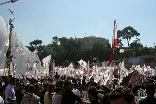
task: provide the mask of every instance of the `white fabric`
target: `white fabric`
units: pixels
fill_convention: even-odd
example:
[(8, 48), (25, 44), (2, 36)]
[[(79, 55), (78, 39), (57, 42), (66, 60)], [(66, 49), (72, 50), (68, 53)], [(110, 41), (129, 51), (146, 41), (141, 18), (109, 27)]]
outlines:
[(71, 91), (75, 94), (75, 95), (80, 96), (80, 91), (77, 89), (75, 89)]
[(0, 104), (4, 104), (4, 101), (2, 97), (0, 95)]

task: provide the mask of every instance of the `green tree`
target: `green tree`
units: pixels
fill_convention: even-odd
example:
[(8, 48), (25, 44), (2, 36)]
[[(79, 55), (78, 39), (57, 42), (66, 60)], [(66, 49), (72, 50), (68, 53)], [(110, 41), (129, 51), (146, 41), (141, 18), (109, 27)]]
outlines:
[(119, 38), (126, 39), (128, 44), (128, 48), (129, 47), (129, 43), (132, 37), (136, 36), (136, 37), (140, 35), (140, 33), (136, 32), (138, 31), (133, 28), (134, 27), (129, 26), (127, 28), (126, 26), (123, 30), (119, 30), (117, 31), (118, 35)]
[(130, 45), (130, 48), (135, 48), (133, 49), (139, 48), (143, 48), (143, 44), (140, 43), (140, 39), (137, 38), (137, 39), (133, 41)]

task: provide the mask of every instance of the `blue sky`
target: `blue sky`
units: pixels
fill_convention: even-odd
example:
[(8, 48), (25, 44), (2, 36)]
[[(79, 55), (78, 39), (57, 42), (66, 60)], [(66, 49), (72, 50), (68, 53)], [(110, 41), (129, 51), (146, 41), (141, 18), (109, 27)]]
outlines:
[[(76, 37), (80, 38), (88, 36), (93, 36), (102, 37), (108, 39), (111, 44), (113, 32), (113, 26), (114, 18), (116, 18), (117, 24), (117, 29), (120, 30), (130, 25), (140, 33), (139, 39), (140, 37), (141, 42), (144, 46), (153, 47), (153, 43), (156, 42), (156, 33), (155, 35), (156, 27), (156, 0), (98, 0), (20, 0), (16, 3), (11, 3), (3, 5), (0, 5), (0, 15), (8, 22), (10, 17), (15, 17), (14, 26), (15, 26), (14, 31), (20, 34), (18, 37), (24, 45), (29, 45), (30, 42), (36, 39), (41, 39), (44, 46), (52, 42), (52, 37), (57, 36), (60, 38), (65, 37), (69, 38), (71, 37), (75, 38)], [(14, 9), (14, 16), (9, 12), (9, 8)], [(7, 1), (8, 0), (0, 0), (0, 3)], [(127, 46), (126, 40), (122, 42)]]

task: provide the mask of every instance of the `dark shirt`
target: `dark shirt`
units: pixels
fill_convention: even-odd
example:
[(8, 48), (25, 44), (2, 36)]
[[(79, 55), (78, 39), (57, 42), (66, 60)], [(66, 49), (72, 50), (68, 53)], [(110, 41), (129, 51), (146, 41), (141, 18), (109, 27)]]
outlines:
[(45, 90), (43, 90), (40, 95), (40, 103), (43, 104), (44, 104), (44, 96), (47, 91)]
[(65, 89), (65, 90), (62, 95), (62, 99), (61, 104), (75, 104), (75, 101), (81, 101), (81, 98), (75, 95), (71, 90)]
[(24, 95), (25, 94), (20, 91), (22, 90), (16, 90), (15, 93), (16, 98), (16, 102), (17, 104), (21, 104), (22, 99)]
[(98, 99), (93, 100), (95, 101), (91, 101), (90, 100), (91, 104), (100, 104), (98, 100)]
[(59, 79), (60, 76), (59, 75), (55, 75), (55, 79)]
[(147, 98), (146, 96), (146, 98), (139, 101), (139, 104), (156, 104), (156, 98)]
[(88, 82), (88, 86), (93, 86), (97, 87), (98, 84), (96, 82), (90, 83), (92, 82)]

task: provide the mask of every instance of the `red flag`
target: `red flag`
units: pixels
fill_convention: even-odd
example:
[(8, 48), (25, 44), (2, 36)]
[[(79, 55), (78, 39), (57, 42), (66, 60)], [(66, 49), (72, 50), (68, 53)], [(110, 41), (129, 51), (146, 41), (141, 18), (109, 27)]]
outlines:
[(10, 13), (14, 15), (14, 11), (11, 9), (9, 9)]
[(119, 42), (117, 36), (117, 29), (116, 22), (116, 18), (114, 21), (114, 30), (113, 31), (115, 39), (115, 47), (118, 46)]
[(28, 60), (27, 64), (30, 65), (29, 60)]
[(113, 35), (112, 42), (111, 53), (111, 57), (107, 65), (108, 66), (112, 63), (114, 55), (114, 38), (115, 40), (115, 47), (118, 46), (119, 42), (118, 43), (117, 33), (116, 24), (116, 20), (115, 18), (114, 23)]
[(107, 65), (108, 66), (112, 63), (114, 55), (113, 44), (112, 42), (111, 54), (111, 57)]

